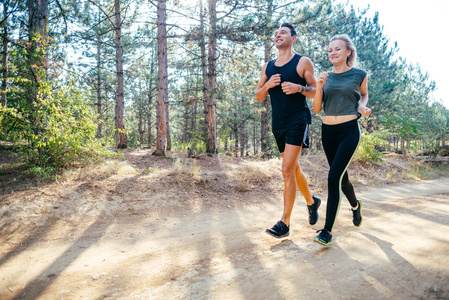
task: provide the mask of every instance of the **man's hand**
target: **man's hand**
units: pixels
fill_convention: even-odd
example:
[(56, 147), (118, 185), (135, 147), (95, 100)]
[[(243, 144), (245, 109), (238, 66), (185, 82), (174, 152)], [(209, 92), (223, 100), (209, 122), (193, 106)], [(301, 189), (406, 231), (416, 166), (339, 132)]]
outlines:
[(294, 83), (288, 82), (283, 82), (281, 86), (284, 93), (288, 95), (296, 93), (300, 92), (299, 85)]
[(271, 77), (265, 84), (268, 89), (270, 89), (280, 84), (281, 80), (281, 76), (280, 74), (276, 74), (272, 76)]

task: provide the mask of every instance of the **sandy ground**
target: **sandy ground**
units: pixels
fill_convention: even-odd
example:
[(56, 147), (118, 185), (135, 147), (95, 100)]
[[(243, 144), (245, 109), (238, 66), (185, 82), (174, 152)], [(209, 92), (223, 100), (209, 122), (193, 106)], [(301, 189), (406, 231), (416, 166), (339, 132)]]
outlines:
[[(308, 226), (305, 205), (299, 194), (294, 208), (290, 237), (278, 241), (263, 232), (280, 218), (282, 205), (278, 193), (270, 194), (265, 191), (226, 195), (226, 200), (219, 196), (212, 202), (223, 201), (222, 205), (208, 206), (196, 205), (189, 190), (172, 194), (160, 194), (150, 186), (144, 186), (138, 191), (133, 190), (135, 177), (124, 175), (108, 187), (95, 182), (77, 185), (61, 183), (59, 189), (45, 187), (3, 195), (1, 199), (0, 278), (0, 299), (449, 299), (449, 178), (408, 182), (399, 184), (357, 188), (359, 198), (363, 200), (364, 223), (359, 229), (353, 226), (347, 200), (343, 201), (334, 231), (333, 246), (324, 247), (312, 241), (316, 231), (324, 227), (325, 195), (318, 194), (323, 200), (318, 225)], [(153, 214), (151, 208), (161, 203), (171, 203), (163, 214)], [(27, 201), (35, 203), (23, 214)], [(189, 202), (189, 206), (182, 206), (183, 201)]]

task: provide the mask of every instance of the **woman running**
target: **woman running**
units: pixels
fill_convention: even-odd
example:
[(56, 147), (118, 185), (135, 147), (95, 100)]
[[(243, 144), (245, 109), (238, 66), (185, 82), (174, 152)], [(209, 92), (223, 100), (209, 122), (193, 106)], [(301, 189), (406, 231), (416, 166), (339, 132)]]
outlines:
[(358, 227), (362, 224), (362, 217), (361, 212), (362, 202), (357, 199), (352, 185), (349, 180), (346, 170), (360, 142), (361, 134), (357, 119), (358, 113), (366, 117), (370, 115), (371, 111), (366, 105), (368, 101), (367, 78), (367, 73), (363, 70), (354, 67), (357, 58), (356, 49), (347, 35), (335, 35), (330, 42), (328, 52), (329, 59), (333, 66), (332, 72), (325, 72), (319, 75), (317, 80), (316, 93), (313, 103), (314, 113), (319, 113), (323, 107), (325, 115), (322, 122), (322, 143), (330, 167), (328, 177), (328, 196), (326, 212), (326, 219), (324, 229), (318, 231), (319, 235), (315, 237), (314, 241), (326, 246), (330, 245), (332, 241), (332, 231), (339, 208), (341, 199), (341, 190), (345, 195), (351, 204), (353, 215), (353, 224)]

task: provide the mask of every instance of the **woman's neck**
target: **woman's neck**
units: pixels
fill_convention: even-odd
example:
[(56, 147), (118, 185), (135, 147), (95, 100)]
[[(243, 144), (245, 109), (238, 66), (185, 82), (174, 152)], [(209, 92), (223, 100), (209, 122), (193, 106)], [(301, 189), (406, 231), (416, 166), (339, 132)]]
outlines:
[(332, 72), (335, 73), (343, 73), (351, 69), (352, 68), (348, 66), (344, 63), (345, 64), (334, 65), (333, 68)]

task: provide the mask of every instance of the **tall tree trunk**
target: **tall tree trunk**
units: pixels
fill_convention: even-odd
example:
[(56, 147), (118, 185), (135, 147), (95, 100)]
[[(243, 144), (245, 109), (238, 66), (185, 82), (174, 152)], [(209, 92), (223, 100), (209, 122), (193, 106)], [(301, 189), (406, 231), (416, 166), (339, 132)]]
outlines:
[(184, 123), (183, 136), (182, 140), (184, 144), (185, 142), (186, 144), (187, 140), (188, 126), (189, 120), (188, 116), (189, 112), (189, 104), (187, 100), (184, 105)]
[(102, 89), (101, 72), (101, 39), (99, 34), (97, 37), (97, 58), (96, 56), (97, 62), (97, 84), (96, 88), (97, 90), (97, 112), (98, 116), (97, 133), (97, 138), (101, 139), (102, 137), (102, 127), (103, 123), (102, 118), (103, 120), (102, 111), (102, 104), (101, 93)]
[[(166, 149), (167, 151), (171, 151), (171, 147), (172, 147), (171, 143), (170, 128), (169, 115), (169, 111), (168, 92), (168, 79), (167, 81), (167, 87), (166, 92), (167, 94), (165, 98), (165, 103), (166, 121)], [(168, 73), (167, 71), (166, 73)]]
[[(2, 67), (1, 91), (0, 89), (1, 97), (1, 105), (6, 108), (7, 106), (7, 85), (8, 67), (7, 63), (8, 55), (8, 46), (9, 42), (8, 31), (8, 20), (7, 22), (8, 6), (4, 3), (4, 20), (5, 24), (4, 25), (2, 35), (3, 43), (1, 64), (2, 62)], [(6, 113), (1, 124), (3, 133), (6, 134), (7, 128), (7, 117)]]
[(242, 124), (240, 130), (240, 156), (243, 157), (244, 157), (245, 148), (246, 144), (245, 129), (245, 122), (242, 122)]
[[(263, 158), (267, 157), (268, 147), (267, 139), (268, 135), (268, 126), (269, 122), (268, 117), (268, 100), (267, 98), (262, 101), (262, 106), (263, 108), (261, 114), (261, 135), (260, 139), (261, 143), (261, 152)], [(267, 37), (272, 35), (268, 31), (266, 39), (264, 43), (264, 56), (265, 62), (268, 62), (270, 58), (270, 51), (272, 43), (271, 39)], [(272, 22), (273, 8), (273, 0), (268, 0), (267, 3), (268, 7), (267, 8), (267, 21), (268, 19), (267, 27)]]
[[(36, 113), (37, 98), (40, 82), (46, 79), (39, 76), (46, 76), (46, 72), (41, 73), (47, 67), (45, 46), (46, 48), (48, 13), (48, 0), (27, 0), (27, 4), (29, 16), (29, 39), (30, 45), (28, 48), (28, 60), (30, 75), (30, 82), (28, 94), (28, 104), (31, 110), (31, 123), (33, 127), (34, 134), (37, 135), (44, 130), (44, 120), (40, 120)], [(39, 147), (39, 153), (43, 155), (45, 150), (41, 147)]]
[[(2, 65), (2, 69), (1, 92), (1, 100), (2, 106), (6, 107), (7, 105), (7, 97), (6, 91), (7, 87), (8, 65), (7, 66), (8, 52), (8, 46), (9, 42), (8, 31), (8, 25), (4, 24), (2, 35), (3, 42), (2, 53), (2, 57), (1, 61)], [(6, 18), (7, 12), (7, 7), (4, 3), (4, 14)], [(5, 23), (7, 22), (5, 19)]]
[(139, 140), (140, 146), (142, 146), (144, 141), (144, 135), (145, 131), (144, 126), (142, 113), (140, 111), (138, 114), (138, 128)]
[(144, 118), (145, 112), (145, 105), (143, 104), (144, 100), (143, 101), (144, 96), (142, 90), (142, 82), (141, 78), (138, 78), (139, 84), (139, 93), (138, 104), (139, 102), (138, 109), (138, 127), (139, 141), (140, 147), (142, 147), (144, 142), (145, 126)]
[[(148, 119), (147, 123), (148, 127), (148, 147), (151, 148), (153, 144), (152, 125), (152, 117), (151, 108), (153, 97), (153, 77), (154, 69), (155, 65), (154, 60), (152, 57), (150, 64), (150, 74), (148, 92)], [(154, 54), (154, 51), (155, 47), (152, 47), (152, 54)], [(154, 55), (151, 56), (154, 57)]]
[[(224, 151), (227, 155), (228, 149), (228, 139), (229, 139), (228, 135), (225, 136), (224, 145)], [(229, 134), (230, 136), (230, 131)]]
[(150, 88), (148, 94), (148, 114), (147, 118), (148, 136), (148, 146), (150, 149), (153, 143), (152, 128), (152, 126), (151, 110), (152, 98), (152, 89), (151, 78), (150, 81)]
[(258, 149), (257, 145), (256, 130), (256, 118), (252, 119), (254, 120), (253, 129), (253, 154), (255, 155), (253, 155), (255, 158), (258, 153), (257, 151)]
[(213, 154), (217, 153), (216, 144), (216, 76), (216, 55), (217, 50), (216, 33), (216, 25), (217, 21), (216, 8), (216, 0), (209, 0), (209, 27), (210, 25), (209, 34), (209, 50), (208, 61), (209, 65), (208, 68), (209, 88), (208, 92), (209, 96), (207, 115), (208, 130), (207, 135), (207, 144), (206, 153)]
[[(156, 145), (157, 143), (158, 136), (159, 130), (159, 122), (160, 124), (159, 115), (160, 111), (159, 110), (159, 102), (157, 102), (156, 105), (156, 124), (155, 122), (156, 126)], [(165, 147), (164, 150), (165, 152)]]
[[(198, 106), (197, 103), (197, 99), (195, 96), (193, 106), (192, 124), (192, 131), (196, 136), (197, 126), (197, 120), (196, 122)], [(192, 137), (192, 134), (189, 134), (189, 139), (193, 138)]]
[[(263, 158), (267, 157), (268, 145), (267, 141), (268, 133), (268, 126), (269, 122), (268, 117), (268, 98), (265, 98), (262, 102), (262, 106), (263, 108), (261, 114), (261, 136), (260, 140), (261, 144), (261, 150), (262, 156)], [(265, 43), (265, 62), (269, 61), (270, 53), (270, 44), (267, 40)]]
[(204, 110), (205, 132), (206, 141), (208, 134), (209, 130), (208, 115), (208, 106), (210, 95), (208, 92), (209, 88), (208, 83), (207, 64), (206, 57), (207, 57), (206, 50), (206, 46), (204, 28), (205, 26), (203, 6), (203, 0), (200, 0), (200, 51), (201, 59), (202, 81), (202, 93)]
[(116, 58), (117, 85), (116, 96), (115, 118), (116, 132), (116, 144), (117, 148), (127, 148), (127, 137), (126, 137), (123, 119), (124, 105), (124, 84), (123, 61), (123, 53), (121, 37), (121, 25), (120, 0), (115, 0), (115, 36)]
[(234, 129), (233, 127), (234, 135), (234, 140), (235, 138), (234, 147), (234, 156), (236, 157), (238, 156), (239, 142), (238, 125), (236, 124), (234, 124)]
[(404, 155), (406, 154), (405, 141), (405, 137), (401, 137), (401, 154)]
[(167, 130), (166, 127), (167, 123), (165, 119), (167, 115), (165, 111), (168, 94), (167, 62), (167, 51), (166, 28), (166, 0), (158, 0), (157, 14), (158, 16), (157, 25), (158, 31), (157, 35), (158, 47), (158, 118), (159, 116), (157, 135), (157, 147), (153, 155), (165, 156), (165, 147)]

